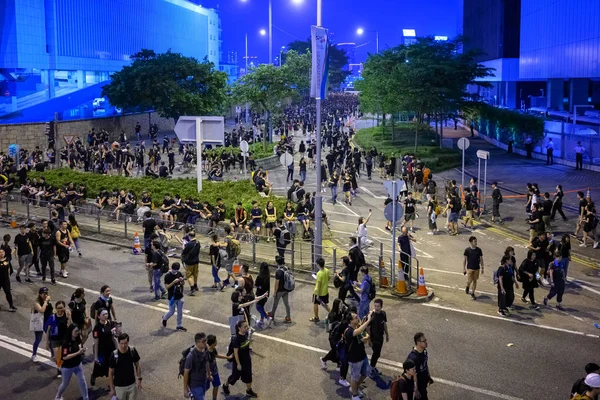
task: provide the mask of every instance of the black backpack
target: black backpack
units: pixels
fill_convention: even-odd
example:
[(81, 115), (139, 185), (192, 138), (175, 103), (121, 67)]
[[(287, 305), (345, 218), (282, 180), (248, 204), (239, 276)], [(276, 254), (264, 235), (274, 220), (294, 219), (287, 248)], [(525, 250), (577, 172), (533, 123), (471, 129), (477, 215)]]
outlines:
[(376, 295), (376, 290), (375, 285), (371, 279), (369, 282), (368, 297), (368, 299), (371, 300), (375, 299)]
[(163, 250), (159, 251), (160, 258), (159, 267), (162, 274), (167, 273), (169, 270), (169, 259), (167, 255), (166, 255)]
[(192, 349), (196, 346), (191, 346), (182, 351), (182, 356), (179, 361), (179, 368), (178, 379), (182, 378), (184, 374), (186, 360), (188, 355)]
[(340, 288), (342, 286), (343, 282), (337, 274), (334, 277), (333, 283), (335, 288)]

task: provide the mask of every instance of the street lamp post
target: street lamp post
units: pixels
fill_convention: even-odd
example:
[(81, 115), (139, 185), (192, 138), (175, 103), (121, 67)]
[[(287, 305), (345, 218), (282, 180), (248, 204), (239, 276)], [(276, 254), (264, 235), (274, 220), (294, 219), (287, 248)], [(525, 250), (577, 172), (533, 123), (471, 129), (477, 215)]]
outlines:
[(362, 28), (358, 28), (356, 33), (359, 35), (363, 35), (366, 32), (374, 32), (376, 35), (376, 52), (378, 55), (379, 51), (379, 31), (377, 30), (366, 30)]
[[(321, 141), (321, 103), (320, 88), (318, 88), (316, 92), (316, 153), (315, 157), (316, 167), (315, 209), (315, 224), (314, 247), (314, 261), (321, 257), (322, 253), (322, 202), (321, 181), (322, 177), (321, 170), (321, 152), (322, 146)], [(317, 27), (322, 27), (322, 0), (317, 0)]]
[(272, 40), (273, 42), (272, 29), (272, 25), (273, 27), (272, 20), (272, 0), (269, 0), (268, 7), (268, 16), (269, 22), (268, 20), (269, 27), (268, 25), (269, 41), (269, 64), (273, 64), (273, 57), (272, 53), (273, 47)]

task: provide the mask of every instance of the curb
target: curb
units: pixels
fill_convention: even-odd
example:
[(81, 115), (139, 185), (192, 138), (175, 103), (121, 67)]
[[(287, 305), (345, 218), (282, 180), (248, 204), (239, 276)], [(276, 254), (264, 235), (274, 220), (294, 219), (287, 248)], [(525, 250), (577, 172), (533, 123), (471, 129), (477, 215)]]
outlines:
[[(428, 296), (416, 296), (412, 291), (405, 295), (399, 295), (394, 293), (388, 288), (380, 288), (376, 296), (388, 299), (393, 299), (408, 302), (412, 302), (417, 303), (430, 301), (434, 295), (434, 291), (428, 291)], [(81, 236), (81, 239), (108, 245), (121, 247), (125, 249), (131, 249), (131, 246), (120, 243), (112, 242), (106, 240), (90, 238), (91, 237)], [(314, 284), (314, 281), (297, 277), (295, 281), (306, 284)], [(305, 275), (309, 272), (299, 271), (301, 272), (295, 272), (295, 275)], [(328, 284), (330, 289), (337, 290), (332, 284)], [(200, 264), (207, 265), (211, 265), (201, 261)], [(274, 274), (272, 274), (273, 278)]]

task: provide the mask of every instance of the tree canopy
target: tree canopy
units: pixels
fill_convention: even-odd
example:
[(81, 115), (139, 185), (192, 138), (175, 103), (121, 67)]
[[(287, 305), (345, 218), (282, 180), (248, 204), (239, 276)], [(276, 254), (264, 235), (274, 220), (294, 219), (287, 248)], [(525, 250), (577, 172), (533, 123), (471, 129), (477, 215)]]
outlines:
[(111, 75), (112, 81), (103, 87), (102, 95), (108, 97), (110, 103), (118, 107), (127, 109), (138, 108), (153, 109), (164, 117), (177, 118), (183, 115), (218, 115), (222, 113), (227, 98), (227, 74), (215, 70), (214, 64), (205, 59), (201, 62), (191, 57), (186, 57), (178, 53), (167, 52), (158, 55), (152, 50), (144, 49), (131, 56), (132, 64)]
[[(330, 45), (329, 50), (329, 66), (328, 81), (330, 88), (337, 90), (351, 72), (343, 69), (348, 63), (348, 57), (343, 49), (341, 49), (334, 45)], [(287, 48), (296, 52), (301, 55), (308, 54), (310, 60), (312, 46), (310, 37), (305, 41), (296, 40), (288, 44)]]
[(392, 113), (402, 111), (415, 111), (420, 118), (425, 114), (434, 115), (446, 115), (456, 113), (462, 106), (467, 95), (467, 85), (476, 83), (482, 86), (489, 86), (488, 82), (476, 82), (477, 79), (492, 75), (490, 69), (474, 61), (474, 57), (479, 53), (474, 51), (458, 52), (462, 43), (461, 38), (448, 41), (437, 41), (431, 37), (417, 38), (417, 43), (409, 45), (400, 45), (369, 57), (363, 71), (363, 79), (355, 83), (357, 90), (361, 91), (360, 102), (364, 111), (376, 113)]

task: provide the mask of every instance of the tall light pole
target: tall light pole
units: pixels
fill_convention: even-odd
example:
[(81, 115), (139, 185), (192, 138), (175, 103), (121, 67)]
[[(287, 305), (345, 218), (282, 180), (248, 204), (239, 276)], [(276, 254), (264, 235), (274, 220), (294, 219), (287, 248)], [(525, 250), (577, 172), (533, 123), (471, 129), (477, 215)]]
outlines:
[(358, 28), (356, 32), (358, 35), (362, 35), (366, 32), (374, 32), (376, 35), (376, 52), (378, 55), (379, 51), (379, 31), (377, 30), (365, 30), (362, 28)]
[(273, 53), (272, 55), (273, 46), (272, 25), (273, 27), (272, 20), (272, 0), (269, 0), (268, 7), (268, 24), (269, 24), (268, 28), (269, 38), (269, 60), (268, 64), (273, 64)]
[[(316, 176), (315, 199), (315, 224), (314, 247), (314, 261), (321, 257), (322, 253), (322, 200), (321, 181), (322, 177), (321, 170), (321, 152), (322, 148), (321, 129), (321, 92), (320, 88), (317, 88), (316, 95), (316, 158)], [(317, 0), (317, 27), (322, 27), (322, 0)]]

